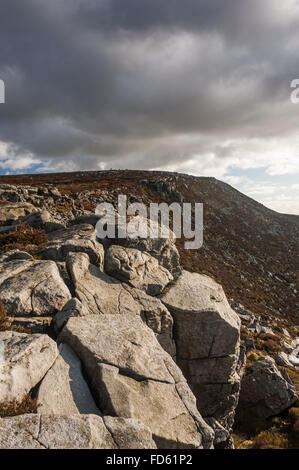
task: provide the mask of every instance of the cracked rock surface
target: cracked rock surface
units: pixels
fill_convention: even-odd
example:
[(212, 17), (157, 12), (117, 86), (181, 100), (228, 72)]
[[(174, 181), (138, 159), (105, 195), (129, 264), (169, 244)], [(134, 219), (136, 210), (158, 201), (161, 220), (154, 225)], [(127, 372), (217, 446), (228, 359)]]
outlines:
[(105, 271), (112, 276), (123, 281), (127, 282), (132, 286), (143, 290), (150, 295), (156, 295), (160, 294), (168, 283), (173, 280), (173, 277), (168, 270), (161, 266), (159, 264), (157, 259), (139, 250), (113, 245), (107, 250), (105, 258)]
[(175, 284), (170, 286), (160, 298), (171, 313), (174, 319), (174, 326), (176, 335), (177, 361), (181, 369), (197, 399), (197, 407), (204, 417), (214, 417), (230, 429), (232, 424), (234, 411), (237, 404), (240, 386), (240, 375), (242, 367), (242, 359), (239, 355), (240, 343), (240, 320), (238, 316), (231, 308), (221, 286), (207, 276), (184, 271)]
[(102, 418), (98, 416), (92, 415), (54, 416), (29, 414), (8, 418), (0, 419), (0, 449), (121, 449), (128, 448), (132, 445), (137, 449), (152, 449), (156, 448), (155, 444), (152, 439), (150, 430), (141, 423), (135, 420), (127, 420), (115, 418)]
[(103, 245), (96, 240), (96, 233), (92, 225), (84, 224), (79, 225), (75, 225), (65, 230), (61, 230), (53, 232), (48, 235), (49, 242), (42, 252), (44, 258), (56, 261), (64, 261), (70, 252), (78, 252), (85, 253), (88, 255), (91, 262), (103, 269), (104, 255)]
[(49, 369), (40, 386), (37, 398), (37, 409), (39, 414), (48, 415), (63, 415), (86, 414), (92, 414), (101, 415), (97, 407), (91, 394), (88, 386), (83, 376), (81, 362), (74, 352), (65, 344), (59, 345), (59, 354), (51, 368)]
[(32, 388), (39, 383), (54, 362), (58, 354), (57, 344), (48, 336), (41, 334), (27, 335), (27, 334), (10, 331), (0, 332), (0, 403), (5, 405), (15, 402), (21, 402)]
[(0, 300), (4, 306), (6, 313), (12, 316), (24, 316), (28, 315), (37, 316), (51, 316), (61, 309), (64, 305), (71, 297), (71, 293), (60, 275), (59, 270), (55, 262), (50, 261), (27, 259), (15, 259), (9, 260), (0, 263)]
[(75, 288), (75, 294), (90, 314), (103, 314), (107, 315), (124, 314), (129, 314), (142, 317), (146, 323), (150, 326), (157, 335), (159, 341), (171, 356), (175, 356), (175, 347), (172, 334), (173, 320), (167, 309), (160, 300), (147, 295), (146, 293), (138, 289), (133, 288), (104, 273), (97, 267), (90, 263), (87, 255), (82, 253), (71, 253), (67, 258), (67, 268), (69, 272)]
[(169, 356), (160, 346), (151, 330), (143, 323), (141, 319), (125, 315), (91, 316), (83, 318), (70, 318), (59, 337), (59, 341), (68, 344), (80, 358), (85, 368), (89, 383), (98, 405), (104, 414), (116, 415), (120, 417), (140, 419), (143, 423), (151, 429), (155, 441), (159, 448), (195, 448), (210, 447), (213, 439), (213, 432), (200, 416), (195, 405), (195, 399), (180, 370)]
[(243, 378), (240, 396), (240, 406), (247, 411), (262, 419), (279, 414), (298, 400), (295, 388), (286, 373), (282, 374), (278, 369), (273, 358), (266, 356), (265, 358), (261, 358), (255, 362), (252, 366), (247, 368), (246, 372)]

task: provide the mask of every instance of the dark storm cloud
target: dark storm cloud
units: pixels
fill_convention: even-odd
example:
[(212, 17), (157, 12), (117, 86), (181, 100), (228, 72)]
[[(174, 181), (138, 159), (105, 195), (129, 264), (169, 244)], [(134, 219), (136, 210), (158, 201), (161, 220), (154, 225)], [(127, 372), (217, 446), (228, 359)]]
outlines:
[(37, 159), (55, 159), (54, 166), (63, 168), (65, 159), (80, 168), (96, 168), (99, 163), (109, 166), (149, 168), (190, 158), (194, 153), (213, 152), (220, 158), (230, 158), (230, 147), (220, 143), (226, 139), (266, 138), (280, 133), (295, 132), (298, 119), (288, 100), (290, 81), (295, 78), (299, 37), (299, 16), (294, 0), (285, 0), (284, 6), (277, 0), (64, 0), (1, 0), (0, 59), (0, 76), (6, 83), (6, 105), (0, 108), (0, 141), (13, 145), (16, 159), (28, 154)]

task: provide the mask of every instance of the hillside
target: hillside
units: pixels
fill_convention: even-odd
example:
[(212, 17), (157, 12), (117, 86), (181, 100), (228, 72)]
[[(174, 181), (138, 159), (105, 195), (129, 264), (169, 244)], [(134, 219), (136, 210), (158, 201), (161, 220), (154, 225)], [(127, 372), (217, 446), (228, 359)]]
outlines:
[[(215, 178), (200, 178), (171, 172), (115, 171), (33, 175), (4, 176), (0, 178), (0, 341), (4, 354), (0, 392), (0, 448), (60, 448), (125, 448), (168, 449), (299, 448), (298, 396), (299, 387), (298, 268), (298, 217), (275, 213)], [(119, 194), (126, 195), (129, 203), (142, 202), (147, 206), (153, 202), (204, 203), (204, 245), (198, 250), (185, 250), (184, 239), (119, 236), (116, 232), (111, 241), (94, 228), (104, 213), (94, 213), (99, 202), (116, 204)], [(59, 433), (45, 432), (45, 427), (60, 429)]]
[[(32, 175), (0, 176), (0, 184), (29, 185), (42, 188), (53, 184), (61, 193), (71, 197), (84, 208), (92, 211), (99, 195), (99, 200), (116, 201), (118, 193), (127, 194), (131, 199), (147, 203), (152, 202), (202, 202), (204, 206), (204, 246), (196, 251), (184, 250), (182, 240), (177, 242), (180, 253), (182, 266), (190, 271), (207, 274), (222, 284), (227, 295), (254, 313), (265, 317), (269, 320), (273, 319), (282, 321), (286, 320), (298, 325), (299, 319), (298, 288), (298, 258), (299, 216), (280, 214), (269, 209), (224, 183), (213, 178), (199, 177), (163, 172), (125, 171), (103, 171), (101, 172), (84, 172)], [(63, 206), (58, 209), (63, 211)]]

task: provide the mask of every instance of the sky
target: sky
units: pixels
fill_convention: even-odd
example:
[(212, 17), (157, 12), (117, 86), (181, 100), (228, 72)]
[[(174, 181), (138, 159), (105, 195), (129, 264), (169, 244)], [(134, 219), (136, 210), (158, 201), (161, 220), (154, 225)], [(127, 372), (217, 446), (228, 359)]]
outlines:
[(298, 55), (299, 47), (299, 6), (296, 0), (66, 0), (0, 0), (0, 78), (5, 84), (5, 103), (0, 105), (0, 174), (112, 169), (139, 169), (176, 171), (201, 176), (213, 176), (226, 182), (274, 210), (285, 213), (299, 214), (299, 105), (291, 102), (291, 82), (299, 77)]

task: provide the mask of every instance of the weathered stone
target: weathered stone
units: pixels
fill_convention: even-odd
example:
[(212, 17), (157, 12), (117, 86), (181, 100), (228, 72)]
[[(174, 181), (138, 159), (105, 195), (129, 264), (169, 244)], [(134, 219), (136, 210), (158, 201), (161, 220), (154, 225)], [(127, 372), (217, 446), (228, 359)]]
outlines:
[(15, 222), (19, 222), (23, 221), (26, 216), (36, 211), (35, 207), (32, 204), (20, 202), (13, 203), (9, 203), (0, 205), (0, 226), (4, 226), (12, 224)]
[(223, 357), (231, 354), (235, 354), (239, 339), (240, 329), (240, 321), (238, 316), (230, 307), (221, 286), (207, 276), (183, 271), (183, 273), (174, 285), (169, 288), (160, 298), (174, 316), (177, 330), (177, 339), (178, 357), (181, 359), (193, 359)]
[(153, 332), (136, 316), (125, 315), (91, 316), (83, 318), (70, 318), (59, 337), (59, 341), (69, 344), (79, 357), (84, 365), (87, 376), (95, 398), (104, 414), (109, 414), (127, 418), (139, 419), (151, 429), (156, 444), (161, 448), (193, 448), (210, 447), (213, 437), (213, 433), (200, 416), (195, 405), (195, 400), (181, 372), (167, 353), (162, 349), (157, 341)]
[(264, 419), (278, 414), (291, 406), (298, 398), (295, 392), (295, 388), (285, 379), (277, 368), (274, 359), (268, 356), (258, 360), (251, 366), (247, 368), (242, 381), (239, 406), (242, 410), (246, 410), (259, 418)]
[(81, 362), (74, 352), (65, 344), (59, 345), (59, 355), (52, 366), (48, 371), (41, 384), (38, 392), (37, 405), (38, 413), (45, 415), (63, 415), (86, 414), (94, 414), (101, 415), (97, 407), (90, 392), (89, 388), (82, 374), (81, 366)]
[(48, 236), (49, 241), (46, 247), (42, 251), (43, 256), (45, 259), (49, 259), (57, 261), (65, 261), (69, 253), (76, 252), (86, 253), (88, 255), (91, 262), (103, 269), (104, 255), (104, 250), (102, 244), (96, 241), (96, 235), (93, 226), (84, 224), (86, 225), (76, 225), (65, 230), (62, 230), (50, 233)]
[(87, 214), (89, 215), (84, 214), (75, 218), (70, 221), (70, 224), (73, 225), (88, 224), (93, 226), (94, 228), (101, 217), (95, 214)]
[(47, 416), (31, 414), (29, 415), (22, 415), (11, 418), (0, 419), (0, 449), (119, 449), (132, 449), (132, 444), (140, 449), (148, 449), (155, 448), (150, 431), (141, 424), (135, 420), (120, 420), (117, 418), (105, 418), (108, 424), (106, 425), (103, 418), (95, 415)]
[(64, 326), (67, 322), (70, 317), (85, 316), (89, 315), (89, 310), (81, 303), (79, 299), (75, 298), (71, 298), (65, 305), (62, 310), (55, 315), (54, 320), (54, 326), (57, 333), (59, 333)]
[(105, 271), (112, 276), (127, 282), (132, 286), (146, 291), (150, 295), (156, 295), (160, 294), (168, 283), (173, 280), (173, 277), (168, 270), (159, 265), (158, 260), (144, 252), (134, 249), (113, 245), (107, 250), (105, 258)]
[(0, 256), (0, 263), (12, 261), (17, 260), (33, 260), (33, 259), (32, 255), (31, 255), (26, 252), (15, 249), (16, 250), (11, 250), (1, 255)]
[(120, 449), (156, 449), (157, 447), (153, 439), (152, 438), (152, 434), (149, 428), (145, 426), (141, 421), (134, 419), (117, 418), (108, 416), (104, 416), (103, 419), (106, 427), (109, 431)]
[(21, 328), (21, 330), (25, 330), (33, 334), (39, 333), (40, 334), (45, 334), (49, 329), (52, 323), (53, 319), (52, 317), (31, 317), (8, 317), (8, 320), (13, 328)]
[(204, 417), (214, 417), (223, 425), (230, 429), (233, 422), (234, 410), (238, 401), (238, 395), (240, 387), (240, 375), (244, 357), (240, 358), (240, 320), (238, 316), (231, 308), (221, 286), (207, 276), (183, 271), (177, 282), (169, 287), (161, 297), (162, 302), (166, 305), (173, 317), (176, 335), (177, 361), (197, 399), (197, 405), (199, 410)]
[[(214, 430), (215, 434), (214, 442), (214, 446), (218, 446), (220, 447), (231, 448), (230, 435), (230, 433), (214, 418), (206, 418), (206, 421), (209, 426)], [(223, 446), (223, 443), (225, 443), (225, 446)], [(228, 446), (226, 445), (229, 444)]]
[(47, 233), (51, 232), (65, 229), (64, 225), (56, 221), (47, 210), (41, 210), (31, 214), (30, 214), (24, 218), (24, 223), (25, 223), (35, 229), (44, 229)]
[(160, 300), (149, 296), (141, 290), (135, 289), (117, 280), (102, 272), (95, 266), (89, 263), (88, 255), (81, 253), (71, 253), (67, 259), (67, 268), (74, 285), (76, 295), (91, 314), (128, 314), (140, 316), (153, 330), (157, 335), (158, 339), (163, 347), (173, 356), (175, 355), (175, 346), (173, 341), (172, 332), (173, 320), (169, 312)]
[[(115, 234), (115, 238), (108, 240), (109, 244), (120, 245), (128, 248), (132, 248), (146, 253), (157, 259), (161, 265), (165, 268), (176, 278), (181, 274), (181, 268), (179, 262), (179, 253), (175, 245), (175, 236), (173, 232), (165, 227), (149, 219), (145, 219), (139, 216), (125, 220), (104, 217), (107, 222), (107, 231), (109, 231), (109, 227), (112, 226), (112, 233), (115, 229), (115, 223), (118, 230)], [(136, 237), (136, 233), (141, 230), (147, 234), (144, 238)], [(117, 237), (120, 232), (128, 234), (126, 237)], [(97, 234), (100, 241), (102, 239), (96, 226)], [(100, 219), (99, 224), (103, 223)], [(104, 238), (101, 242), (105, 242)]]
[(285, 367), (292, 366), (291, 362), (289, 361), (289, 357), (286, 353), (282, 352), (279, 352), (274, 355), (274, 359), (277, 365), (280, 366)]
[(59, 271), (55, 262), (51, 261), (39, 261), (28, 259), (14, 260), (0, 263), (0, 300), (3, 304), (8, 315), (13, 316), (24, 316), (28, 315), (37, 316), (51, 316), (61, 309), (64, 305), (71, 297), (69, 290), (60, 275)]
[(42, 378), (53, 364), (58, 354), (56, 343), (51, 338), (46, 335), (38, 335), (40, 334), (29, 335), (10, 331), (0, 332), (0, 404), (8, 404), (14, 402), (21, 402), (29, 392)]

